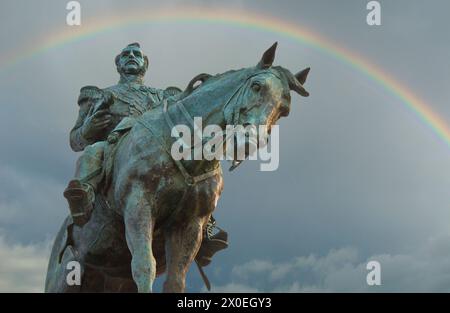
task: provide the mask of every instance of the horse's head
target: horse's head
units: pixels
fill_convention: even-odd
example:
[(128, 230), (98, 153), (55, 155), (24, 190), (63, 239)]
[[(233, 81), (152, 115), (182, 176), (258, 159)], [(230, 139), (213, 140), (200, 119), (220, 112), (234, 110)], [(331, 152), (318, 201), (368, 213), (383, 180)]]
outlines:
[[(310, 69), (307, 68), (294, 75), (288, 70), (279, 66), (271, 66), (274, 60), (277, 43), (274, 43), (263, 55), (256, 67), (250, 69), (244, 81), (233, 96), (233, 98), (225, 109), (225, 117), (227, 124), (240, 125), (252, 129), (256, 131), (263, 126), (264, 134), (259, 133), (259, 139), (257, 143), (253, 142), (253, 146), (259, 147), (267, 142), (272, 127), (280, 118), (289, 115), (291, 100), (290, 91), (292, 90), (305, 97), (310, 95), (303, 87)], [(246, 135), (243, 139), (237, 141), (238, 149), (241, 144), (247, 147), (251, 136)]]

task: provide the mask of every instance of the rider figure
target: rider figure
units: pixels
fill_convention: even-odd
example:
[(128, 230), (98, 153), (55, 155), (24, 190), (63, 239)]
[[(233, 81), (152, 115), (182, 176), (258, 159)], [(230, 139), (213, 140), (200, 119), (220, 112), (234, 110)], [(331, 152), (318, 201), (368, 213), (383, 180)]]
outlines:
[[(92, 86), (88, 86), (81, 88), (78, 101), (79, 113), (76, 123), (70, 134), (70, 145), (75, 152), (84, 151), (77, 162), (75, 176), (69, 183), (63, 194), (68, 201), (73, 221), (77, 226), (82, 226), (88, 221), (94, 206), (95, 195), (102, 177), (101, 173), (103, 164), (105, 146), (109, 143), (114, 144), (117, 140), (117, 134), (132, 127), (134, 118), (157, 105), (163, 98), (172, 96), (182, 91), (175, 87), (170, 87), (165, 90), (152, 88), (144, 85), (144, 76), (149, 64), (149, 59), (143, 53), (138, 43), (133, 43), (126, 46), (115, 59), (117, 70), (120, 75), (119, 84), (103, 89)], [(211, 218), (204, 233), (203, 242), (196, 259), (200, 265), (208, 265), (214, 253), (227, 247), (227, 233), (221, 230), (216, 234), (212, 233), (216, 221)]]

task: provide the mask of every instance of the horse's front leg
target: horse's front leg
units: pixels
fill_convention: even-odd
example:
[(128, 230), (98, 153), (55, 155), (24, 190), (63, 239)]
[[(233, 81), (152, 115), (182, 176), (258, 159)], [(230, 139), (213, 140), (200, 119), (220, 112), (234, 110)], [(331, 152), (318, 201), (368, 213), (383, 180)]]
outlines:
[(194, 259), (199, 249), (202, 238), (202, 228), (207, 220), (207, 217), (196, 217), (183, 224), (178, 225), (166, 232), (166, 247), (167, 277), (163, 287), (163, 292), (184, 292), (186, 275), (190, 265)]
[(152, 287), (156, 274), (156, 261), (153, 255), (152, 248), (152, 239), (154, 223), (152, 217), (152, 211), (151, 206), (146, 199), (144, 189), (141, 183), (136, 182), (131, 185), (130, 191), (126, 199), (124, 214), (125, 232), (127, 244), (132, 256), (132, 261), (131, 266), (133, 279), (137, 286), (139, 292), (152, 292)]

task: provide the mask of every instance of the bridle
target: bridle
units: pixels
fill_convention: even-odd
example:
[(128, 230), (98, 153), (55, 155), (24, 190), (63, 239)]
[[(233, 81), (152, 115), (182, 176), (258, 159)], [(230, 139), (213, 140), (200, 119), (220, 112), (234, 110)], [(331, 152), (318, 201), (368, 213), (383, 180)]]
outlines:
[[(276, 77), (281, 80), (280, 76), (269, 70), (264, 70), (259, 72), (258, 72), (248, 76), (245, 81), (241, 84), (224, 105), (223, 112), (225, 112), (227, 107), (231, 102), (234, 96), (238, 95), (239, 99), (236, 99), (236, 103), (243, 95), (243, 93), (247, 86), (250, 82), (252, 78), (261, 74), (265, 73), (270, 74)], [(256, 103), (249, 107), (241, 107), (237, 106), (234, 108), (232, 116), (233, 126), (236, 127), (239, 121), (241, 110), (245, 108), (247, 112), (252, 108), (259, 105)], [(242, 164), (244, 160), (233, 160), (229, 171), (233, 171), (235, 169), (241, 164)], [(229, 138), (229, 137), (235, 134), (233, 132), (225, 137), (225, 143)], [(227, 122), (228, 125), (228, 121), (225, 115), (224, 118)]]
[[(252, 78), (258, 76), (262, 74), (270, 74), (276, 77), (281, 80), (281, 77), (272, 71), (266, 69), (255, 73), (254, 73), (248, 76), (245, 80), (236, 90), (230, 97), (226, 102), (223, 108), (223, 112), (225, 112), (228, 106), (237, 94), (238, 98), (236, 102), (243, 96), (244, 90), (246, 90), (249, 88), (243, 88), (248, 86)], [(257, 102), (250, 107), (238, 107), (234, 108), (232, 116), (233, 126), (237, 126), (239, 119), (240, 115), (240, 111), (244, 108), (248, 111), (255, 106), (258, 106)], [(224, 120), (225, 118), (227, 125), (229, 121), (224, 115)]]

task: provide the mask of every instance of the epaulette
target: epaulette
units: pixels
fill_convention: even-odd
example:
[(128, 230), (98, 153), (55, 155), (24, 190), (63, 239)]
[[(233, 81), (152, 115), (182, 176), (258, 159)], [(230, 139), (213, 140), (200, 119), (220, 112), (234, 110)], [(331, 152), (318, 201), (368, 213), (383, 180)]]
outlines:
[(79, 105), (83, 102), (89, 99), (97, 98), (102, 96), (102, 90), (99, 88), (95, 86), (85, 86), (80, 89), (80, 94), (78, 98), (78, 103)]
[(182, 92), (183, 91), (179, 88), (174, 86), (169, 86), (171, 87), (167, 87), (164, 91), (164, 97), (170, 97), (178, 94)]

